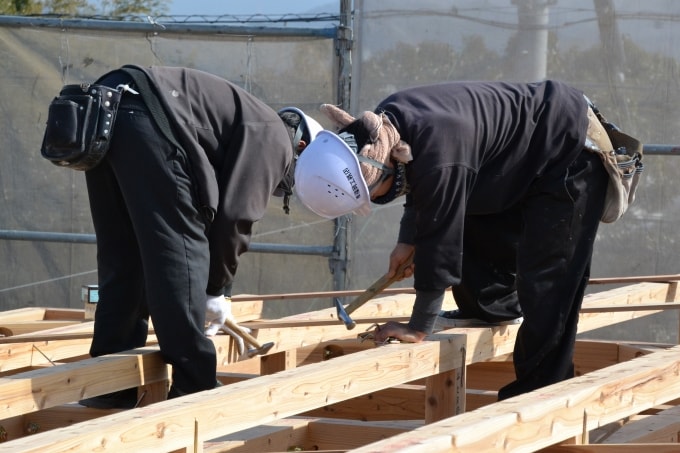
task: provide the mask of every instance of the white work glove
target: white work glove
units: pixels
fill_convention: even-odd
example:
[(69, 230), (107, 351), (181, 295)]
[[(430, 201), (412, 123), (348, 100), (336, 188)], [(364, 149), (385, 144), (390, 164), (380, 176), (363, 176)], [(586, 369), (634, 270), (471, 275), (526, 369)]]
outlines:
[(240, 330), (250, 334), (251, 330), (245, 327), (238, 326), (232, 313), (231, 306), (231, 298), (222, 296), (213, 296), (207, 295), (206, 310), (206, 323), (208, 323), (205, 333), (208, 336), (212, 336), (221, 330), (231, 336), (237, 344), (238, 352), (242, 355), (245, 350), (245, 344), (240, 332), (236, 332), (225, 325), (224, 322), (228, 319), (237, 325)]

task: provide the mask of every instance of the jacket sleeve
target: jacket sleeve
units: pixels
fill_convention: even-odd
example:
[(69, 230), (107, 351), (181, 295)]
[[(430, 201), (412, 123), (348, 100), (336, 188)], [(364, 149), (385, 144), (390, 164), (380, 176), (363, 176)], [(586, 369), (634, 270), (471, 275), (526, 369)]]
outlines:
[(460, 282), (462, 271), (462, 262), (464, 223), (468, 192), (474, 181), (475, 172), (467, 167), (458, 165), (449, 165), (433, 169), (421, 177), (411, 192), (412, 207), (416, 210), (415, 229), (415, 268), (414, 285), (415, 289), (425, 291), (442, 290)]
[(209, 231), (210, 253), (210, 270), (207, 292), (211, 295), (223, 294), (225, 287), (230, 288), (238, 267), (240, 255), (248, 250), (253, 224), (264, 216), (271, 195), (283, 176), (292, 159), (292, 148), (288, 134), (282, 122), (276, 118), (274, 122), (247, 122), (237, 127), (225, 155), (225, 160), (217, 176), (220, 189), (220, 197), (217, 212)]

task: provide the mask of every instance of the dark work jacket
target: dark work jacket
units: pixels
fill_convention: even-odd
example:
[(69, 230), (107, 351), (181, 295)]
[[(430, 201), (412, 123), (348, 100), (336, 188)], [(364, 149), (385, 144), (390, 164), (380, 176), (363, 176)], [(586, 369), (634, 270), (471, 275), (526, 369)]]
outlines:
[(214, 219), (209, 229), (210, 266), (208, 294), (220, 295), (224, 287), (231, 285), (238, 266), (239, 256), (248, 249), (253, 223), (262, 218), (274, 189), (283, 178), (293, 158), (292, 144), (286, 127), (276, 112), (263, 102), (236, 85), (212, 74), (189, 68), (153, 66), (136, 68), (144, 70), (155, 88), (180, 143), (188, 156), (199, 202), (214, 212)]
[(414, 159), (407, 166), (407, 179), (412, 191), (407, 195), (399, 241), (416, 245), (416, 264), (415, 289), (425, 291), (442, 290), (461, 281), (464, 215), (496, 213), (510, 208), (524, 198), (535, 183), (543, 178), (560, 177), (582, 149), (585, 142), (587, 126), (587, 104), (581, 92), (557, 81), (546, 81), (541, 83), (518, 84), (498, 82), (454, 82), (411, 88), (393, 94), (380, 103), (375, 112), (385, 112), (404, 140), (411, 145)]

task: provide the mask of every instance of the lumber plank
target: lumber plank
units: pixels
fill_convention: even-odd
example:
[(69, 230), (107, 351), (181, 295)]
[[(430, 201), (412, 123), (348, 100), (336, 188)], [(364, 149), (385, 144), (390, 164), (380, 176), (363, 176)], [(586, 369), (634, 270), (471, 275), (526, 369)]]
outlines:
[[(352, 318), (380, 318), (405, 317), (410, 316), (412, 309), (415, 296), (412, 294), (404, 294), (400, 293), (386, 296), (382, 295), (371, 300), (352, 313)], [(336, 310), (333, 306), (328, 308), (289, 316), (282, 318), (283, 321), (306, 320), (335, 320), (339, 323), (342, 322), (337, 320)], [(443, 309), (455, 308), (455, 303), (450, 291), (447, 291), (444, 298), (443, 305)]]
[[(102, 415), (102, 410), (89, 408), (73, 403), (56, 406), (35, 412), (32, 412), (21, 416), (23, 426), (27, 426), (31, 424), (37, 427), (37, 432), (44, 432), (53, 429), (72, 425), (76, 423), (89, 420)], [(111, 409), (103, 413), (113, 413), (122, 411), (122, 409)]]
[(461, 368), (437, 374), (426, 378), (425, 419), (425, 423), (430, 423), (451, 417), (464, 412), (465, 410), (465, 390), (463, 381), (465, 375), (463, 365)]
[(42, 307), (24, 307), (26, 308), (21, 308), (3, 311), (0, 318), (0, 325), (1, 325), (7, 322), (26, 321), (41, 320), (45, 317), (46, 308)]
[(680, 280), (680, 274), (668, 274), (664, 275), (633, 276), (617, 277), (611, 277), (591, 278), (588, 283), (591, 284), (621, 284), (625, 283), (629, 284), (633, 283), (656, 282), (660, 282), (669, 283)]
[(330, 420), (314, 417), (292, 417), (284, 419), (273, 421), (265, 425), (246, 430), (227, 436), (222, 440), (205, 442), (203, 453), (250, 453), (255, 452), (262, 453), (271, 452), (292, 451), (296, 448), (301, 448), (305, 451), (325, 452), (330, 450), (343, 452), (350, 448), (356, 447), (372, 441), (414, 429), (422, 425), (422, 421), (376, 422), (360, 422), (337, 420)]
[(20, 334), (10, 338), (0, 338), (0, 343), (11, 343), (21, 341), (40, 341), (44, 339), (61, 338), (65, 338), (69, 335), (84, 337), (91, 336), (94, 328), (94, 321), (84, 321), (84, 322), (58, 327), (44, 329), (39, 332), (33, 333)]
[(518, 450), (533, 451), (550, 446), (582, 434), (584, 427), (589, 430), (639, 412), (677, 397), (680, 393), (680, 345), (666, 350), (657, 352), (606, 368), (497, 403), (400, 435), (356, 449), (352, 453), (363, 453), (383, 451), (398, 452), (475, 452), (492, 449), (501, 452)]
[(678, 443), (636, 443), (632, 444), (615, 444), (569, 445), (554, 446), (544, 450), (547, 453), (638, 453), (642, 452), (667, 453), (678, 453), (680, 446)]
[(203, 453), (244, 453), (259, 452), (263, 453), (283, 450), (280, 446), (285, 446), (284, 450), (305, 444), (308, 435), (307, 427), (316, 419), (312, 418), (291, 417), (285, 419), (275, 420), (263, 425), (248, 429), (204, 443)]
[(641, 305), (664, 302), (675, 302), (676, 294), (671, 285), (666, 283), (641, 283), (637, 284), (585, 295), (579, 319), (578, 332), (581, 333), (650, 315), (660, 311), (646, 310), (634, 311), (590, 312), (586, 309), (612, 305)]
[[(363, 294), (366, 290), (360, 289), (357, 290), (323, 291), (314, 292), (294, 293), (262, 294), (258, 295), (248, 294), (241, 294), (232, 296), (232, 302), (254, 301), (293, 300), (313, 298), (328, 298), (357, 296)], [(414, 294), (416, 289), (404, 287), (405, 288), (386, 288), (380, 292), (384, 295), (397, 294)]]
[(58, 327), (70, 326), (81, 323), (80, 321), (72, 320), (32, 320), (28, 321), (3, 322), (0, 328), (5, 336), (13, 336), (21, 334), (32, 333)]
[[(240, 325), (247, 327), (253, 330), (266, 329), (276, 329), (296, 327), (314, 327), (330, 325), (330, 326), (337, 325), (342, 322), (336, 319), (277, 319), (275, 320), (257, 320), (240, 323)], [(388, 315), (390, 316), (351, 317), (358, 324), (370, 325), (374, 323), (383, 323), (390, 321), (405, 322), (409, 320), (410, 316), (400, 316)], [(333, 318), (336, 316), (333, 314)]]
[[(51, 452), (70, 451), (168, 451), (192, 446), (196, 422), (201, 442), (323, 406), (348, 399), (374, 391), (460, 367), (462, 363), (460, 352), (465, 340), (463, 335), (438, 336), (438, 341), (428, 341), (416, 344), (395, 344), (333, 359), (333, 367), (328, 367), (326, 363), (312, 364), (214, 389), (107, 416), (5, 443), (2, 448), (7, 452), (42, 452), (49, 447)], [(243, 406), (246, 401), (249, 410), (233, 410)]]
[(0, 344), (0, 372), (4, 374), (14, 370), (40, 366), (59, 362), (65, 359), (84, 356), (88, 355), (90, 343), (89, 339), (67, 339), (63, 340), (52, 340), (36, 342), (32, 341), (28, 342), (10, 343), (6, 343)]
[(79, 321), (83, 322), (85, 320), (84, 315), (84, 309), (64, 308), (60, 308), (46, 307), (45, 312), (43, 318), (45, 320), (70, 320)]
[(362, 421), (366, 422), (381, 421), (410, 420), (425, 420), (425, 385), (402, 384), (382, 389), (344, 401), (314, 409), (300, 414), (309, 417), (319, 417)]
[(336, 449), (342, 451), (368, 444), (389, 437), (412, 430), (423, 425), (423, 421), (373, 422), (347, 421), (332, 419), (314, 421), (308, 425), (308, 445), (312, 447), (307, 449), (313, 451), (317, 448), (321, 450), (327, 450)]
[(131, 351), (78, 361), (16, 374), (9, 377), (0, 378), (0, 419), (17, 416), (118, 390), (139, 386), (168, 379), (167, 366), (163, 361), (157, 348), (141, 348)]
[[(638, 443), (668, 443), (672, 442), (676, 443), (680, 442), (679, 436), (680, 430), (680, 407), (674, 407), (652, 415), (625, 424), (605, 440), (602, 443), (607, 444)], [(680, 451), (680, 444), (678, 448)]]
[(470, 364), (466, 371), (467, 389), (482, 390), (491, 390), (496, 392), (502, 387), (515, 379), (514, 365), (511, 361), (507, 362), (484, 361), (476, 363)]
[[(147, 412), (139, 412), (145, 407), (97, 419), (79, 423), (68, 429), (70, 433), (75, 432), (78, 438), (77, 448), (83, 448), (87, 451), (97, 448), (103, 451), (118, 451), (122, 449), (143, 450), (148, 446), (153, 450), (160, 445), (155, 451), (167, 451), (173, 449), (190, 449), (196, 423), (202, 441), (213, 435), (231, 434), (230, 417), (238, 415), (239, 421), (244, 415), (243, 411), (233, 411), (233, 408), (243, 404), (243, 395), (251, 393), (257, 395), (265, 401), (248, 408), (247, 420), (243, 421), (244, 425), (255, 427), (260, 426), (270, 420), (277, 420), (286, 415), (304, 413), (310, 404), (316, 407), (327, 407), (335, 402), (357, 398), (366, 393), (376, 392), (402, 383), (423, 380), (444, 372), (442, 363), (448, 363), (452, 360), (451, 356), (468, 365), (511, 355), (518, 326), (506, 326), (494, 328), (449, 329), (428, 337), (426, 344), (438, 344), (441, 349), (438, 354), (430, 351), (426, 353), (419, 349), (426, 345), (391, 345), (379, 348), (372, 347), (355, 348), (347, 346), (347, 354), (333, 357), (331, 363), (326, 363), (323, 350), (314, 349), (316, 357), (321, 357), (322, 362), (310, 363), (311, 353), (295, 359), (290, 355), (290, 359), (284, 361), (285, 367), (291, 366), (293, 362), (306, 363), (304, 370), (292, 369), (269, 376), (260, 376), (247, 381), (229, 385), (224, 394), (216, 394), (222, 405), (201, 399), (201, 395), (215, 391), (188, 396), (182, 407), (176, 406), (177, 400), (160, 402), (151, 406), (163, 414), (169, 408), (167, 420), (152, 410), (149, 423), (155, 420), (155, 432), (148, 423), (138, 428), (140, 413), (146, 418)], [(321, 344), (349, 344), (356, 339), (356, 333), (365, 330), (377, 319), (397, 319), (410, 314), (414, 295), (401, 294), (384, 298), (378, 298), (366, 304), (366, 313), (356, 312), (362, 317), (360, 328), (348, 332), (344, 325), (331, 317), (335, 315), (335, 308), (298, 315), (280, 320), (274, 320), (268, 325), (266, 320), (252, 321), (258, 317), (257, 304), (261, 307), (261, 301), (253, 301), (254, 305), (245, 305), (238, 319), (262, 327), (253, 332), (260, 342), (274, 341), (276, 345), (271, 354), (295, 354), (302, 349), (306, 351)], [(585, 310), (581, 315), (578, 332), (582, 332), (639, 317), (648, 315), (652, 312), (675, 308), (676, 292), (668, 283), (643, 283), (626, 287), (586, 296), (584, 303)], [(548, 429), (542, 426), (530, 426), (529, 422), (540, 411), (535, 401), (529, 401), (526, 408), (510, 413), (524, 422), (518, 427), (506, 420), (505, 409), (500, 415), (494, 412), (493, 417), (499, 416), (501, 426), (505, 423), (514, 428), (504, 437), (507, 444), (515, 447), (525, 441), (534, 446), (534, 438), (527, 439), (529, 429)], [(214, 339), (218, 353), (222, 370), (232, 370), (244, 365), (257, 362), (261, 359), (247, 359), (234, 356), (232, 342), (228, 336), (219, 336)], [(578, 417), (573, 413), (586, 398), (583, 392), (590, 392), (590, 389), (576, 391), (576, 407), (562, 407), (563, 401), (555, 401), (552, 394), (547, 397), (548, 406), (552, 404), (552, 411), (563, 415), (569, 426), (570, 430)], [(117, 368), (107, 368), (99, 365), (85, 373), (105, 377), (107, 373), (116, 376), (103, 384), (96, 392), (103, 393), (116, 389), (134, 386), (124, 379), (124, 386), (120, 381), (119, 375), (110, 371)], [(50, 378), (45, 377), (43, 383), (51, 388), (50, 395), (57, 395), (46, 407), (57, 403), (65, 398), (63, 391), (54, 383), (69, 376), (68, 368), (62, 368), (58, 373), (53, 370), (72, 363), (45, 369), (53, 373)], [(345, 393), (328, 390), (343, 381), (336, 381), (333, 375), (338, 369), (342, 369), (342, 379), (351, 379), (355, 386), (361, 387), (361, 392), (354, 388)], [(637, 394), (635, 389), (619, 396), (622, 404), (626, 404), (632, 395), (639, 400), (654, 399), (654, 406), (658, 406), (660, 401), (655, 399), (656, 389), (650, 390), (649, 394), (642, 394), (644, 398)], [(392, 354), (400, 348), (418, 357), (415, 361), (417, 372), (408, 369), (404, 358), (396, 359)], [(429, 439), (428, 448), (438, 446), (437, 440), (441, 441), (441, 445), (451, 445), (451, 435), (446, 434)], [(608, 393), (613, 388), (613, 393), (619, 391), (617, 385), (612, 382), (607, 392), (601, 389), (591, 391), (607, 397), (606, 402), (613, 406)], [(383, 372), (387, 375), (397, 374), (400, 378), (393, 382), (385, 379), (376, 383), (374, 374), (382, 375)], [(61, 428), (49, 433), (61, 442), (67, 442)], [(80, 437), (83, 429), (99, 430), (99, 437), (91, 438), (84, 434)], [(647, 351), (630, 351), (628, 355), (636, 355), (644, 353), (651, 355), (667, 351), (654, 352), (652, 347)], [(549, 416), (545, 416), (541, 419), (550, 420), (562, 429), (562, 418), (557, 421)], [(40, 390), (36, 399), (42, 403), (44, 397), (42, 387), (37, 386)], [(3, 380), (0, 378), (0, 397), (4, 403)], [(39, 433), (30, 437), (30, 441), (40, 440), (40, 436), (48, 433)], [(598, 423), (608, 420), (605, 416), (597, 413)], [(608, 358), (595, 365), (595, 358), (592, 358), (592, 367), (607, 363)], [(221, 414), (225, 407), (238, 414)], [(34, 387), (27, 385), (22, 391), (29, 394)], [(614, 307), (612, 312), (602, 313), (601, 308)], [(163, 443), (156, 443), (152, 436), (163, 438)], [(280, 393), (285, 389), (289, 393), (284, 400)], [(672, 385), (663, 386), (663, 391), (671, 391)], [(494, 404), (481, 408), (485, 410), (493, 406), (495, 410), (500, 410)], [(469, 415), (463, 414), (436, 424)], [(358, 368), (357, 357), (362, 361), (363, 368)], [(569, 434), (568, 438), (581, 435), (581, 432)], [(2, 448), (12, 446), (13, 442), (4, 443)], [(433, 355), (427, 360), (420, 358), (428, 354)], [(14, 388), (7, 387), (11, 394), (18, 390)], [(101, 440), (107, 441), (107, 445), (103, 450)], [(141, 373), (139, 369), (136, 375), (139, 383)], [(233, 305), (250, 304), (249, 300)], [(654, 381), (660, 379), (655, 374), (650, 380)], [(312, 374), (308, 380), (309, 367), (312, 367)], [(5, 365), (0, 355), (0, 367)], [(321, 395), (331, 399), (321, 401)], [(438, 451), (429, 449), (417, 450), (413, 451)], [(81, 341), (81, 343), (89, 346), (89, 341)], [(479, 429), (481, 433), (486, 429), (485, 425)], [(561, 441), (550, 438), (551, 442), (556, 443)], [(110, 418), (122, 423), (121, 427)], [(624, 307), (626, 311), (618, 311), (619, 307)], [(368, 357), (372, 357), (371, 361), (363, 362)], [(671, 400), (680, 397), (678, 392)], [(218, 413), (215, 422), (211, 417)], [(164, 368), (163, 373), (168, 369), (159, 361)], [(667, 395), (661, 391), (662, 399)], [(44, 442), (42, 450), (48, 448)], [(276, 322), (280, 322), (278, 327), (273, 326)], [(641, 357), (634, 360), (642, 360), (647, 357)], [(86, 396), (78, 395), (77, 400)], [(352, 374), (345, 376), (347, 370)], [(610, 410), (609, 405), (603, 411)], [(591, 420), (591, 413), (586, 419)], [(7, 418), (0, 414), (0, 419)], [(65, 446), (70, 444), (64, 443), (59, 445)], [(626, 411), (620, 408), (621, 414)], [(45, 360), (42, 365), (50, 362)], [(166, 443), (170, 438), (172, 443)], [(51, 443), (49, 449), (53, 452)], [(311, 377), (317, 379), (312, 382)], [(64, 387), (71, 387), (70, 383)], [(460, 439), (467, 439), (463, 435)], [(0, 319), (6, 319), (0, 315)], [(498, 403), (502, 405), (508, 402)]]
[(357, 341), (357, 338), (351, 338), (347, 339), (339, 339), (308, 346), (298, 348), (297, 352), (298, 366), (300, 366), (311, 363), (316, 363), (363, 350), (375, 347), (374, 343)]
[(619, 363), (619, 345), (613, 342), (580, 340), (576, 342), (574, 354), (575, 372), (577, 376), (585, 374), (589, 372)]

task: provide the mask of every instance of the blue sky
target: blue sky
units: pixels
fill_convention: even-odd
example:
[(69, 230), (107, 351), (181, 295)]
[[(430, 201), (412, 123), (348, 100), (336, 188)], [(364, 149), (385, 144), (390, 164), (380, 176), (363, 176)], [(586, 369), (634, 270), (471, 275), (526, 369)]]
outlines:
[(266, 14), (278, 15), (289, 14), (301, 14), (323, 12), (337, 12), (339, 8), (339, 0), (298, 0), (292, 1), (270, 0), (172, 0), (169, 4), (168, 15), (233, 15)]

